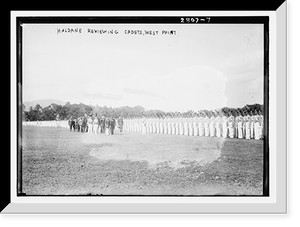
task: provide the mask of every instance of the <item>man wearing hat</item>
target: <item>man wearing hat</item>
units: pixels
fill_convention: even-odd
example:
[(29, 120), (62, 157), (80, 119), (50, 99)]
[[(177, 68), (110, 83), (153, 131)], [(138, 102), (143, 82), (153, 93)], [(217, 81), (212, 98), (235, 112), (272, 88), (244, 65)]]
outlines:
[(69, 119), (70, 132), (71, 130), (72, 132), (72, 127), (75, 133), (75, 119), (72, 115)]

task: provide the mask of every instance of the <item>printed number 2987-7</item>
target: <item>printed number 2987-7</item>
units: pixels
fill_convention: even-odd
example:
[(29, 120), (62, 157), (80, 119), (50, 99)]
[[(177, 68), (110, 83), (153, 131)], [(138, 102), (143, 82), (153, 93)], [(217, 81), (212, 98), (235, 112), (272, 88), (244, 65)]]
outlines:
[(182, 24), (183, 23), (191, 23), (206, 22), (210, 22), (210, 18), (209, 17), (205, 18), (200, 18), (194, 17), (188, 18), (188, 17), (186, 18), (180, 18)]
[(198, 23), (199, 19), (200, 18), (195, 18), (191, 17), (193, 18), (181, 18), (181, 23)]

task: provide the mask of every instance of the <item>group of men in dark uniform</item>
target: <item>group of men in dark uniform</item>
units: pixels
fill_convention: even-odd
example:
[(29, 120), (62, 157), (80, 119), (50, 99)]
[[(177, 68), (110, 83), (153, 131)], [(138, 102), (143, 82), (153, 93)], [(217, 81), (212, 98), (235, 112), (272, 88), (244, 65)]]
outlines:
[(121, 116), (117, 119), (113, 118), (115, 117), (107, 116), (97, 117), (97, 113), (94, 117), (92, 114), (89, 116), (86, 115), (81, 117), (76, 118), (72, 116), (69, 118), (68, 122), (70, 129), (70, 131), (74, 131), (91, 133), (96, 134), (101, 133), (99, 134), (113, 135), (116, 127), (117, 127), (119, 132), (122, 134), (123, 130), (123, 119)]

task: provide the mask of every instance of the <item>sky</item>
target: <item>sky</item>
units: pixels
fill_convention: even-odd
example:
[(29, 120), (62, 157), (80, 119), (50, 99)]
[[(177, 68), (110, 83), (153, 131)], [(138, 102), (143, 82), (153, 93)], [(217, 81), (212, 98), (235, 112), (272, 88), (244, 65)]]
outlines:
[[(23, 102), (44, 99), (57, 99), (65, 102), (80, 103), (111, 107), (132, 106), (140, 105), (147, 109), (159, 109), (164, 111), (211, 110), (227, 106), (235, 108), (245, 106), (246, 104), (263, 103), (263, 25), (256, 24), (130, 24), (23, 24)], [(63, 32), (71, 28), (82, 32)], [(102, 31), (112, 31), (113, 34), (99, 33)], [(92, 29), (95, 33), (89, 33)]]

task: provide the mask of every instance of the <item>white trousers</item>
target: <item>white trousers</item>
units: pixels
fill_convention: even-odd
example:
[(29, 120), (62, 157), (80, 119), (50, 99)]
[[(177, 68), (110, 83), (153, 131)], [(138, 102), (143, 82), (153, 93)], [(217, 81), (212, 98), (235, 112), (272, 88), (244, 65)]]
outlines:
[(93, 129), (93, 124), (90, 124), (89, 122), (88, 127), (88, 133), (92, 133)]
[(238, 122), (238, 129), (237, 127), (238, 133), (238, 138), (241, 139), (243, 138), (243, 129), (242, 122)]
[(203, 124), (200, 124), (199, 127), (199, 136), (204, 136), (205, 134), (205, 132)]
[(207, 138), (210, 134), (210, 131), (209, 124), (210, 123), (206, 122), (204, 124), (205, 135)]
[(96, 134), (97, 134), (98, 130), (98, 124), (94, 124), (93, 127), (93, 133)]
[(227, 138), (228, 132), (227, 124), (225, 123), (223, 123), (222, 126), (222, 136), (225, 138)]

